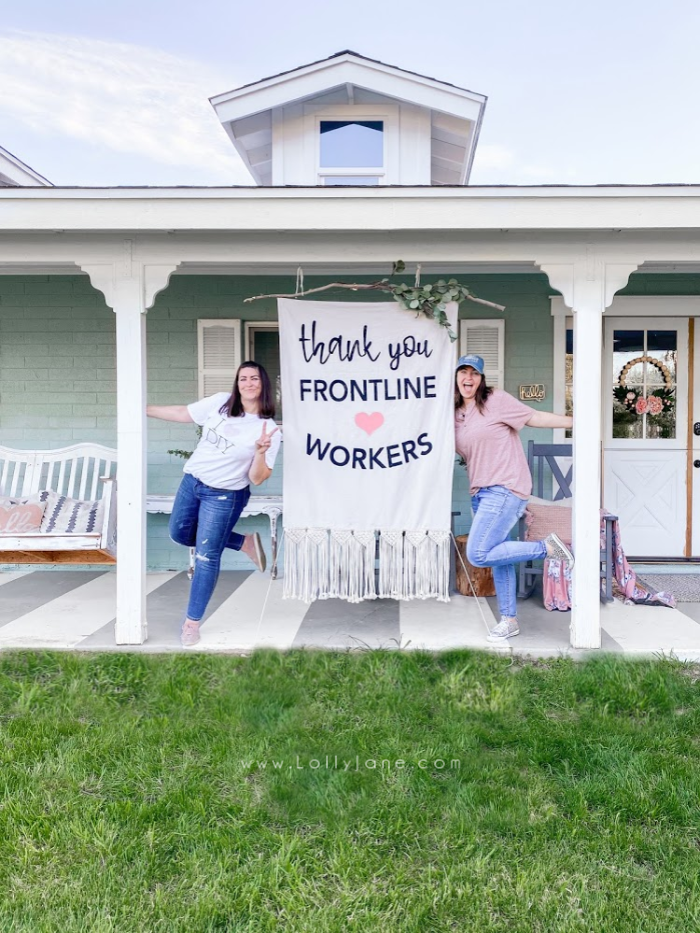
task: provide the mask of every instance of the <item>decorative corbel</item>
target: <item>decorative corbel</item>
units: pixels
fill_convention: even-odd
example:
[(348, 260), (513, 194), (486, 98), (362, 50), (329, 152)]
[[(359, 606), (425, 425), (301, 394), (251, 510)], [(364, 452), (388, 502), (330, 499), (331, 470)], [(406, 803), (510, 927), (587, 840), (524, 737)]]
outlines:
[(128, 294), (131, 301), (137, 300), (142, 312), (146, 312), (153, 304), (158, 293), (165, 289), (173, 272), (177, 269), (179, 262), (174, 260), (167, 263), (156, 263), (142, 262), (133, 258), (133, 241), (128, 239), (123, 241), (123, 254), (110, 261), (98, 261), (78, 262), (79, 267), (88, 275), (94, 288), (102, 292), (108, 306), (114, 309), (124, 294)]
[(545, 259), (537, 261), (536, 265), (547, 275), (551, 285), (560, 292), (566, 305), (573, 309), (583, 300), (585, 304), (597, 300), (605, 311), (611, 304), (616, 293), (627, 285), (630, 275), (638, 269), (643, 260), (630, 260), (623, 262), (609, 262), (592, 248), (587, 247), (585, 257), (579, 257), (563, 263), (559, 257), (552, 261)]

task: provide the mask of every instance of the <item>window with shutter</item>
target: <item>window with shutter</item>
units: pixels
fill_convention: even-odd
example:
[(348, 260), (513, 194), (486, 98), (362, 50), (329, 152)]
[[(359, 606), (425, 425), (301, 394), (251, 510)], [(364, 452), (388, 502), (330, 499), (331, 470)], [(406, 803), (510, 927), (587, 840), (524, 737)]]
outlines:
[(488, 386), (504, 389), (505, 349), (504, 336), (505, 322), (499, 319), (469, 319), (460, 321), (460, 355), (477, 354), (484, 359), (485, 377)]
[(241, 362), (241, 322), (237, 319), (220, 320), (216, 319), (209, 320), (199, 319), (198, 324), (198, 375), (199, 397), (204, 398), (223, 391), (230, 393), (236, 371)]

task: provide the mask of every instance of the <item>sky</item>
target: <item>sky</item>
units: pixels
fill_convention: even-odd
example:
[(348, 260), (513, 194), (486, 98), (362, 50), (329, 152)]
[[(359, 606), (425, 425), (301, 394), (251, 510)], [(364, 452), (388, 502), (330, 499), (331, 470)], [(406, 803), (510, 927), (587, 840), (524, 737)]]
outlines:
[(485, 94), (488, 98), (471, 184), (700, 183), (700, 123), (698, 119), (700, 6), (697, 0), (668, 0), (663, 5), (627, 0), (429, 0), (353, 0), (349, 3), (308, 0), (243, 3), (239, 0), (206, 0), (178, 5), (169, 0), (122, 0), (114, 5), (85, 0), (28, 0), (4, 7), (0, 26), (0, 144), (57, 185), (233, 185), (253, 182), (217, 120), (208, 97), (346, 49)]

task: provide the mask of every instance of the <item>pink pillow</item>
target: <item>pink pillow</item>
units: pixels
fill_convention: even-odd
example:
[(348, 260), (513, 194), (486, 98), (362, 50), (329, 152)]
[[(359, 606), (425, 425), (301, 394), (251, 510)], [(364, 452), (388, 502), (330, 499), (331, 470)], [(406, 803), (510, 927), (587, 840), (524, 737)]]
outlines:
[(47, 503), (38, 501), (38, 495), (29, 498), (17, 499), (6, 497), (0, 497), (0, 533), (15, 534), (39, 532), (42, 519)]
[(572, 508), (555, 504), (536, 504), (530, 501), (525, 512), (526, 532), (526, 541), (542, 540), (552, 533), (556, 533), (566, 545), (570, 545), (572, 536)]

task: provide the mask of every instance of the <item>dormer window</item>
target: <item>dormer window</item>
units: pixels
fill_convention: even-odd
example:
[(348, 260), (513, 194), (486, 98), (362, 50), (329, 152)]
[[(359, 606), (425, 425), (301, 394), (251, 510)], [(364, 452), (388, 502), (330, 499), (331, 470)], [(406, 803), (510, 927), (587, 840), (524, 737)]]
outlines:
[(346, 51), (211, 98), (217, 115), (256, 183), (265, 186), (393, 186), (462, 185), (467, 183), (486, 100), (485, 96)]
[(379, 185), (383, 179), (385, 172), (384, 120), (329, 120), (321, 119), (319, 123), (319, 180), (324, 185)]

